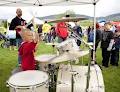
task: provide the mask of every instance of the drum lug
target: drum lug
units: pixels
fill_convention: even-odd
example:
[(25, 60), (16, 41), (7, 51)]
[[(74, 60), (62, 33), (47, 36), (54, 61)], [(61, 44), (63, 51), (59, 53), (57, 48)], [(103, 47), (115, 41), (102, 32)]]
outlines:
[(9, 87), (8, 81), (6, 81), (6, 87)]
[(9, 87), (8, 83), (6, 86), (7, 87)]
[(36, 86), (34, 86), (30, 88), (31, 90), (31, 92), (36, 92), (35, 88), (36, 90)]
[(49, 88), (49, 83), (46, 83), (46, 86), (44, 87)]
[(14, 91), (15, 92), (19, 92), (15, 89), (17, 89), (15, 86)]

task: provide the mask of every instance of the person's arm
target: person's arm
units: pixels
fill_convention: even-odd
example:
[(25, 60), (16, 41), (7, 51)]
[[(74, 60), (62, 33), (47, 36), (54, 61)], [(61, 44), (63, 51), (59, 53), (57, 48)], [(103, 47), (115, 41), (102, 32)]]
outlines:
[(37, 43), (35, 47), (35, 52), (36, 52), (39, 46), (39, 43)]
[(14, 19), (13, 18), (10, 24), (9, 29), (10, 30), (15, 30), (16, 26), (16, 20)]
[(109, 36), (110, 41), (109, 45), (107, 49), (107, 51), (111, 51), (114, 44), (114, 38), (113, 40), (114, 35), (112, 31)]
[(114, 37), (120, 37), (120, 32), (115, 32)]
[(100, 30), (96, 30), (96, 43), (99, 43), (100, 42), (102, 38), (102, 34)]
[(79, 25), (78, 29), (79, 31), (79, 35), (82, 37), (83, 36), (82, 29)]
[(25, 29), (27, 27), (23, 26), (19, 25), (20, 26), (16, 26), (15, 29), (21, 28), (19, 29)]
[(14, 28), (16, 29), (20, 28), (21, 29), (26, 29), (27, 28), (26, 24), (27, 24), (25, 20), (23, 19), (21, 19), (21, 20), (23, 24), (22, 25), (18, 25)]
[(109, 45), (107, 49), (107, 51), (111, 51), (114, 44), (114, 39), (111, 39)]
[(55, 28), (56, 35), (58, 36), (59, 34), (59, 29), (58, 25), (60, 24), (57, 24)]

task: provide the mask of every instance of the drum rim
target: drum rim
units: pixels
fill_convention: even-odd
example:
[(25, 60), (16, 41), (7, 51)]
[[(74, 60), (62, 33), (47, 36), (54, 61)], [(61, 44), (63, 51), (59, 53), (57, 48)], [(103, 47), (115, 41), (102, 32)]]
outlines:
[(23, 88), (25, 89), (30, 88), (28, 89), (35, 87), (37, 88), (38, 87), (42, 86), (48, 82), (48, 78), (46, 81), (38, 84), (33, 85), (23, 86), (14, 85), (7, 81), (7, 83), (9, 86), (10, 87), (18, 89)]
[[(14, 84), (9, 82), (9, 81), (12, 76), (7, 80), (7, 84), (11, 87), (16, 88), (25, 88), (38, 87), (43, 85), (48, 82), (49, 78), (48, 74), (45, 72), (43, 71), (39, 71), (44, 73), (48, 76), (46, 77), (48, 77), (47, 80), (41, 83), (37, 83), (33, 85), (29, 85), (25, 86), (14, 85)], [(26, 71), (22, 71), (24, 72), (33, 71), (38, 71), (40, 70), (30, 70)], [(19, 73), (21, 73), (20, 71)], [(17, 74), (17, 73), (16, 72), (16, 74)], [(13, 76), (14, 76), (14, 75), (13, 74)]]
[[(58, 56), (55, 54), (43, 54), (41, 55), (37, 55), (35, 58), (35, 60), (39, 63), (44, 63), (48, 64), (51, 60), (52, 59)], [(36, 59), (40, 56), (42, 57), (40, 58), (47, 56), (45, 57), (49, 56), (52, 56), (50, 59), (46, 61)]]

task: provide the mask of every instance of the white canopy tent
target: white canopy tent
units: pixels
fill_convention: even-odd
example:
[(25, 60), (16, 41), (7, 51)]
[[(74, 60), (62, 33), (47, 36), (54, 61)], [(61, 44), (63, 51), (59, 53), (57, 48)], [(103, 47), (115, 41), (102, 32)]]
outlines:
[[(59, 6), (64, 6), (69, 5), (67, 6), (72, 5), (78, 5), (93, 4), (94, 6), (94, 31), (96, 35), (96, 30), (95, 32), (96, 28), (96, 25), (95, 27), (96, 22), (96, 18), (95, 11), (96, 7), (95, 9), (96, 3), (100, 0), (3, 0), (5, 1), (1, 0), (0, 2), (0, 6), (32, 6), (30, 5), (34, 6), (32, 5), (45, 6), (49, 6), (47, 5), (52, 6), (56, 5)], [(95, 42), (95, 36), (94, 38), (94, 44)], [(95, 51), (95, 47), (94, 45), (94, 49)], [(96, 58), (92, 59), (95, 60), (95, 59)]]
[(63, 5), (61, 6), (66, 5), (74, 5), (87, 4), (91, 4), (96, 3), (100, 0), (0, 0), (0, 6), (27, 6), (36, 5), (40, 6), (49, 5)]

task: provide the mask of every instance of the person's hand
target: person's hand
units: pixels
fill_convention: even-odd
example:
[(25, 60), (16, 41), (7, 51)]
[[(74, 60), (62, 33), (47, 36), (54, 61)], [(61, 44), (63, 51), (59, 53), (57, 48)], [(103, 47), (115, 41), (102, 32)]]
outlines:
[(26, 27), (24, 26), (22, 26), (22, 29), (26, 29)]
[(35, 51), (33, 52), (36, 52), (39, 46), (39, 43), (37, 43), (35, 47)]
[(111, 39), (111, 40), (107, 49), (107, 51), (111, 51), (113, 46), (115, 42), (114, 43), (114, 39)]
[(109, 47), (108, 46), (107, 51), (111, 51), (112, 49), (113, 48)]

